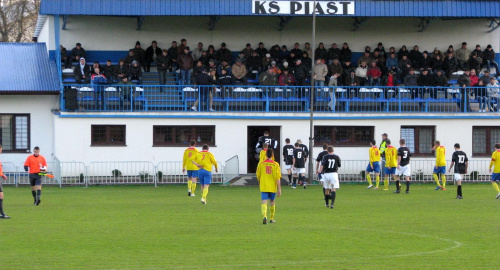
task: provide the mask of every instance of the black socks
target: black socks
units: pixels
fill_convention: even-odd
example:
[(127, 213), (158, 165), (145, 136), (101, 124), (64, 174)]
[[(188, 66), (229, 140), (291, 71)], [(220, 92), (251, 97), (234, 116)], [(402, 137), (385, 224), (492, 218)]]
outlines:
[(406, 191), (409, 191), (410, 185), (410, 181), (406, 181)]
[(400, 190), (400, 181), (398, 180), (396, 180), (396, 186), (397, 190)]
[(37, 190), (36, 195), (37, 193), (37, 200), (39, 200), (41, 196), (41, 190)]
[(0, 199), (0, 215), (5, 215), (5, 213), (3, 211), (3, 199)]
[(459, 185), (457, 187), (457, 196), (462, 196), (462, 187), (463, 186)]
[(336, 191), (331, 191), (331, 201), (332, 199), (331, 205), (335, 205), (334, 204), (336, 197)]

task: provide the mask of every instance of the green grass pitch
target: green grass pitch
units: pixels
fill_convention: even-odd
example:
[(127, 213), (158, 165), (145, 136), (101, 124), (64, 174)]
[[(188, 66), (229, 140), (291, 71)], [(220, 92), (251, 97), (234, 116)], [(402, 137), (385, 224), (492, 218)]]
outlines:
[(336, 209), (325, 209), (321, 186), (311, 186), (306, 190), (284, 186), (282, 196), (277, 199), (276, 223), (263, 225), (260, 212), (260, 195), (257, 187), (235, 187), (211, 186), (207, 205), (201, 205), (199, 186), (196, 197), (187, 197), (187, 186), (105, 186), (85, 188), (77, 187), (44, 187), (41, 206), (33, 206), (29, 187), (4, 187), (4, 208), (13, 219), (0, 221), (0, 269), (498, 269), (500, 261), (498, 254), (500, 219), (498, 212), (500, 200), (495, 200), (495, 193), (490, 184), (464, 184), (464, 200), (455, 200), (456, 186), (449, 185), (447, 191), (434, 191), (434, 185), (413, 185), (410, 194), (394, 194), (390, 191), (367, 190), (365, 185), (342, 184), (337, 196)]

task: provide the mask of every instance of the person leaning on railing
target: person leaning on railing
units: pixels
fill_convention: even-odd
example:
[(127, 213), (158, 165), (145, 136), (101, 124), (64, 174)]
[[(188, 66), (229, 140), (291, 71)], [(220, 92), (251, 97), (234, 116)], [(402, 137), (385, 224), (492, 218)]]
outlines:
[[(205, 71), (197, 75), (196, 80), (196, 84), (199, 88), (200, 98), (196, 100), (192, 107), (191, 108), (192, 110), (197, 111), (198, 102), (199, 103), (201, 103), (200, 110), (200, 111), (204, 111), (204, 106), (202, 105), (204, 101), (206, 103), (205, 108), (209, 106), (210, 106), (210, 93), (212, 89), (212, 85), (216, 84), (216, 81)], [(211, 111), (213, 111), (212, 107), (207, 108)]]
[(132, 88), (134, 84), (129, 81), (127, 77), (123, 77), (121, 81), (117, 84), (119, 86), (120, 92), (120, 98), (119, 105), (121, 110), (125, 109), (124, 108), (124, 101), (126, 100), (130, 102), (132, 99)]
[(471, 83), (470, 75), (470, 71), (469, 69), (465, 69), (463, 74), (458, 78), (457, 83), (459, 84), (460, 88), (460, 97), (461, 101), (456, 103), (458, 104), (457, 105), (462, 113), (466, 107), (467, 112), (470, 112), (470, 104), (469, 95)]
[[(488, 98), (487, 102), (488, 106), (490, 112), (495, 112), (499, 111), (500, 107), (500, 99), (498, 95), (499, 91), (499, 86), (497, 82), (496, 78), (492, 77), (490, 82), (487, 86), (487, 90)], [(491, 102), (495, 100), (496, 102), (496, 109), (492, 103)]]
[[(92, 74), (91, 79), (94, 89), (94, 95), (95, 105), (96, 109), (101, 109), (101, 110), (105, 109), (105, 90), (103, 86), (103, 84), (107, 84), (107, 79), (104, 74), (100, 72), (100, 68), (95, 66), (94, 70), (94, 74)], [(99, 100), (100, 102), (100, 108), (99, 105)]]
[(474, 89), (475, 97), (477, 100), (479, 104), (479, 112), (487, 112), (485, 111), (486, 107), (486, 103), (488, 102), (488, 98), (486, 88), (486, 86), (483, 80), (479, 78), (478, 83)]

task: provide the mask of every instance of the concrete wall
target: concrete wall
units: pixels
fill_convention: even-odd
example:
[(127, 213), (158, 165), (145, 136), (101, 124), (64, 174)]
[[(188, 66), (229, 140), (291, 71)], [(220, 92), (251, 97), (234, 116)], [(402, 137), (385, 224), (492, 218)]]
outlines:
[[(81, 42), (83, 47), (87, 50), (100, 50), (119, 51), (131, 49), (139, 39), (145, 49), (153, 40), (157, 40), (160, 48), (168, 48), (173, 40), (180, 41), (181, 38), (186, 38), (193, 49), (199, 41), (205, 43), (205, 49), (210, 43), (219, 48), (221, 42), (226, 42), (229, 49), (233, 51), (238, 51), (244, 48), (246, 43), (250, 42), (255, 48), (260, 40), (269, 48), (275, 44), (291, 46), (296, 42), (303, 43), (311, 40), (311, 18), (305, 17), (296, 17), (287, 25), (283, 31), (276, 31), (279, 27), (279, 17), (222, 17), (212, 32), (208, 30), (209, 17), (203, 16), (181, 17), (146, 17), (140, 31), (136, 31), (136, 18), (128, 17), (78, 16), (68, 16), (67, 30), (61, 30), (61, 43), (70, 50), (76, 42)], [(317, 43), (324, 42), (326, 47), (330, 47), (332, 42), (340, 43), (349, 42), (352, 51), (359, 52), (364, 50), (364, 46), (369, 45), (374, 49), (379, 41), (383, 42), (387, 50), (390, 46), (394, 46), (398, 49), (404, 44), (410, 49), (416, 44), (420, 45), (421, 50), (432, 50), (435, 46), (445, 51), (451, 43), (456, 49), (460, 48), (461, 41), (467, 41), (472, 50), (477, 43), (484, 48), (491, 43), (495, 51), (499, 52), (500, 31), (488, 32), (489, 19), (445, 20), (440, 20), (434, 23), (423, 32), (417, 32), (418, 18), (371, 18), (356, 31), (352, 31), (353, 18), (330, 17), (332, 18), (319, 17), (317, 21)], [(53, 16), (47, 22), (53, 30)], [(55, 47), (50, 45), (51, 51)]]
[[(51, 161), (51, 157), (54, 152), (54, 119), (51, 110), (59, 108), (58, 103), (58, 96), (50, 95), (52, 96), (44, 95), (37, 96), (33, 95), (3, 95), (0, 100), (1, 114), (30, 114), (30, 120), (31, 135), (30, 145), (31, 151), (35, 146), (39, 146), (41, 149), (41, 154), (45, 156), (47, 161)], [(2, 153), (0, 159), (3, 163), (10, 162), (20, 165), (25, 161), (29, 153)]]
[[(285, 138), (290, 138), (293, 142), (300, 138), (306, 145), (309, 134), (309, 124), (308, 120), (217, 119), (178, 119), (144, 118), (61, 118), (54, 115), (55, 125), (56, 155), (62, 161), (82, 161), (86, 163), (93, 161), (149, 161), (156, 163), (163, 161), (180, 161), (185, 147), (152, 147), (153, 131), (153, 125), (216, 125), (216, 145), (209, 150), (214, 153), (217, 160), (222, 162), (236, 155), (240, 156), (240, 173), (246, 173), (247, 165), (247, 126), (281, 126), (281, 136), (278, 140), (280, 149), (284, 144)], [(457, 142), (461, 143), (463, 150), (471, 156), (472, 148), (472, 126), (492, 125), (492, 120), (453, 120), (441, 119), (433, 120), (411, 119), (382, 119), (378, 120), (318, 120), (313, 123), (317, 125), (346, 126), (375, 126), (375, 138), (379, 144), (382, 133), (388, 133), (396, 147), (400, 136), (400, 129), (402, 125), (427, 125), (436, 126), (436, 139), (440, 140), (447, 149), (447, 159), (451, 159), (453, 144)], [(126, 147), (91, 147), (91, 124), (121, 124), (126, 125)], [(364, 147), (336, 147), (335, 152), (344, 160), (368, 160), (368, 145)], [(314, 158), (319, 153), (321, 149), (314, 147)]]

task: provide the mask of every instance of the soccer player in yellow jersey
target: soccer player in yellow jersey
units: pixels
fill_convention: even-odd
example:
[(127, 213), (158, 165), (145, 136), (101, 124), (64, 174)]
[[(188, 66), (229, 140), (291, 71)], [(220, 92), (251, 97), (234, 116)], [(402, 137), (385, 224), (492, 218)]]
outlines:
[[(496, 199), (500, 199), (500, 190), (498, 184), (500, 180), (500, 143), (495, 144), (495, 150), (497, 151), (493, 152), (491, 160), (489, 167), (489, 172), (492, 173), (491, 177), (491, 181), (494, 188), (497, 192), (498, 193), (496, 197)], [(494, 167), (493, 171), (492, 172), (492, 167)]]
[[(263, 148), (260, 153), (259, 156), (259, 163), (266, 160), (267, 159), (266, 155), (267, 149), (268, 151), (269, 145), (267, 143), (263, 143)], [(274, 154), (271, 159), (274, 161)]]
[[(446, 169), (446, 163), (445, 156), (446, 152), (445, 147), (440, 145), (440, 141), (435, 141), (434, 145), (435, 146), (431, 149), (436, 152), (436, 162), (433, 173), (433, 177), (437, 184), (437, 186), (434, 190), (446, 190), (446, 175), (445, 177)], [(439, 179), (439, 175), (441, 175), (442, 185), (440, 185)]]
[(212, 174), (211, 176), (212, 164), (215, 168), (215, 171), (218, 172), (218, 168), (217, 163), (212, 153), (209, 152), (209, 147), (206, 143), (202, 147), (202, 151), (197, 153), (190, 158), (191, 162), (199, 168), (198, 173), (198, 178), (200, 182), (202, 194), (201, 202), (206, 205), (207, 201), (207, 197), (209, 189), (209, 185), (211, 184)]
[(194, 155), (199, 152), (195, 147), (197, 142), (193, 140), (189, 142), (191, 146), (184, 151), (182, 167), (182, 172), (184, 173), (187, 169), (188, 183), (188, 196), (195, 196), (196, 187), (196, 183), (198, 176), (198, 167), (196, 166), (191, 162), (190, 163), (190, 158)]
[(365, 176), (366, 174), (366, 179), (369, 185), (366, 189), (371, 189), (369, 188), (373, 187), (370, 174), (372, 172), (374, 172), (376, 177), (376, 185), (375, 189), (378, 189), (380, 178), (379, 173), (380, 175), (380, 161), (381, 157), (379, 149), (376, 147), (376, 143), (375, 140), (371, 140), (370, 143), (371, 148), (369, 150), (369, 156), (370, 160), (368, 166), (367, 165)]
[(391, 141), (387, 138), (385, 141), (386, 150), (385, 148), (385, 158), (386, 160), (385, 165), (384, 186), (384, 191), (388, 191), (389, 181), (389, 176), (392, 176), (392, 179), (396, 179), (395, 176), (398, 158), (397, 149), (391, 145)]
[(261, 210), (263, 218), (263, 224), (267, 224), (267, 214), (268, 202), (269, 200), (270, 216), (270, 223), (275, 223), (275, 198), (277, 193), (278, 198), (281, 194), (281, 170), (279, 164), (272, 160), (274, 154), (272, 149), (268, 149), (266, 152), (266, 159), (258, 164), (256, 176), (260, 186), (262, 204), (261, 205)]

